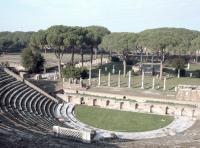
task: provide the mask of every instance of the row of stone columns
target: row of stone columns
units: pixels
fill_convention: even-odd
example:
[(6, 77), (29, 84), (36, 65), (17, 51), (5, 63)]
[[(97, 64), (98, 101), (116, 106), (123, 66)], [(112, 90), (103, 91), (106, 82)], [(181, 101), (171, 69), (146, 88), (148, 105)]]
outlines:
[[(131, 71), (129, 71), (128, 76), (128, 88), (131, 88)], [(121, 87), (121, 72), (119, 69), (118, 78), (118, 87)], [(98, 84), (98, 86), (101, 86), (101, 69), (99, 69)], [(107, 86), (109, 86), (110, 88), (111, 84), (111, 74), (109, 71), (108, 76), (108, 81)], [(144, 72), (142, 72), (141, 88), (142, 89), (144, 89)], [(155, 77), (153, 77), (152, 84), (152, 89), (155, 89)], [(163, 90), (166, 90), (166, 76), (164, 79)], [(91, 76), (91, 75), (90, 73), (89, 76), (89, 80)], [(91, 83), (91, 79), (89, 82)]]

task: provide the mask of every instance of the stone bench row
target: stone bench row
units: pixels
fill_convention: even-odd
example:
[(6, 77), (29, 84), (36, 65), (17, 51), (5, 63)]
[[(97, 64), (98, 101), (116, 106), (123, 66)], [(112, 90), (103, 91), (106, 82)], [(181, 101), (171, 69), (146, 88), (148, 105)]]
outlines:
[(56, 109), (55, 114), (56, 112), (56, 117), (61, 120), (64, 120), (64, 123), (68, 126), (72, 128), (77, 129), (84, 131), (88, 131), (91, 132), (92, 130), (93, 129), (89, 128), (81, 123), (74, 117), (73, 112), (75, 106), (73, 105), (75, 104), (69, 103), (65, 103), (63, 104), (59, 104)]
[(14, 78), (1, 71), (0, 74), (0, 105), (2, 110), (7, 117), (19, 124), (24, 126), (25, 127), (31, 127), (31, 129), (46, 131), (51, 130), (52, 126), (56, 125), (63, 126), (63, 124), (56, 119), (54, 115), (54, 112), (57, 105), (57, 103), (43, 95), (26, 85), (22, 82), (18, 81)]

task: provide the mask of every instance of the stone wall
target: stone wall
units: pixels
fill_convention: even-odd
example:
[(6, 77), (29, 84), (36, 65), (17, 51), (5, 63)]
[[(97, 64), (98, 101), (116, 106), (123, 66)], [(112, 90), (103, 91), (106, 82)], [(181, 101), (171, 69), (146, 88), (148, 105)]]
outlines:
[(178, 87), (178, 91), (176, 97), (177, 100), (190, 101), (200, 101), (200, 86), (190, 85), (179, 85)]
[[(94, 59), (92, 65), (93, 66), (97, 66), (101, 64), (101, 59)], [(91, 62), (89, 61), (83, 63), (83, 67), (85, 67), (89, 68), (91, 66)], [(102, 58), (102, 64), (105, 64), (110, 62), (111, 61), (107, 58)], [(76, 67), (82, 67), (82, 64), (79, 60), (79, 63), (74, 66)]]
[[(183, 104), (194, 105), (199, 107), (200, 109), (200, 104), (199, 102), (183, 100), (169, 99), (162, 99), (149, 96), (149, 97), (138, 96), (128, 95), (125, 96), (120, 94), (110, 93), (97, 92), (86, 90), (88, 91), (82, 90), (76, 90), (68, 89), (64, 89), (64, 92), (68, 93), (72, 93), (73, 94), (77, 93), (81, 95), (87, 95), (101, 97), (106, 97), (119, 99), (123, 99), (124, 97), (128, 99), (137, 101), (138, 102), (152, 101), (159, 102), (168, 103)], [(108, 89), (110, 88), (108, 87), (107, 87)]]
[(62, 95), (57, 95), (65, 101), (67, 102), (71, 102), (77, 104), (82, 104), (92, 106), (96, 106), (104, 108), (121, 110), (125, 111), (129, 111), (146, 113), (150, 113), (162, 115), (170, 115), (175, 116), (173, 115), (180, 116), (198, 117), (200, 116), (200, 112), (199, 108), (190, 106), (178, 105), (165, 104), (159, 103), (155, 103), (139, 102), (129, 101), (125, 99), (119, 100), (115, 99), (103, 98), (97, 97), (76, 95), (70, 94), (66, 94)]
[(56, 134), (57, 136), (61, 136), (61, 137), (65, 136), (71, 139), (79, 140), (83, 142), (90, 143), (91, 143), (91, 132), (80, 130), (79, 130), (68, 128), (61, 127), (57, 126), (53, 126), (53, 130)]

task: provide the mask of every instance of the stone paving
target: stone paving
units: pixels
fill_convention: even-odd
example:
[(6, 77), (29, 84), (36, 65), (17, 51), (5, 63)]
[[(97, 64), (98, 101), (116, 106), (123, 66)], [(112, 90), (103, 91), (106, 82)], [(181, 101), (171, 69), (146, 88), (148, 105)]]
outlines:
[(167, 99), (173, 100), (175, 99), (175, 95), (174, 94), (170, 96), (168, 96), (169, 93), (164, 92), (162, 93), (158, 91), (154, 90), (148, 90), (134, 89), (133, 91), (133, 88), (125, 88), (109, 87), (94, 87), (90, 89), (87, 91), (102, 93), (113, 93), (121, 95), (130, 96), (140, 96), (152, 98)]

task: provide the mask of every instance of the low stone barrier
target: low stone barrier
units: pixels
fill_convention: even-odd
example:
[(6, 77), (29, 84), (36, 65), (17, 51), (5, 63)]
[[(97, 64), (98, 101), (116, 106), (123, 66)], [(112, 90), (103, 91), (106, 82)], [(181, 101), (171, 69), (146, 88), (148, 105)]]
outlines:
[[(191, 101), (179, 100), (167, 99), (163, 99), (148, 97), (144, 97), (128, 95), (124, 95), (112, 93), (95, 92), (94, 91), (76, 90), (68, 89), (64, 89), (64, 92), (74, 94), (78, 93), (80, 95), (84, 95), (82, 96), (86, 95), (99, 97), (110, 98), (120, 99), (120, 100), (124, 98), (134, 100), (138, 102), (142, 102), (151, 101), (167, 103), (173, 103), (190, 105), (194, 105), (199, 107), (200, 109), (200, 104), (199, 102)], [(110, 88), (106, 87), (104, 88), (108, 88), (108, 89)]]
[[(111, 61), (107, 58), (102, 58), (102, 60), (103, 61), (101, 61), (101, 59), (94, 59), (92, 63), (92, 66), (97, 66), (101, 64), (101, 63), (102, 62), (103, 65), (104, 64), (108, 63)], [(89, 61), (87, 61), (83, 63), (83, 67), (85, 67), (89, 68), (91, 65), (90, 59)], [(80, 61), (79, 63), (74, 66), (76, 67), (82, 67), (82, 63)]]
[(198, 85), (178, 85), (178, 91), (176, 97), (177, 100), (188, 101), (193, 101), (191, 102), (195, 101), (198, 101), (199, 103), (200, 99), (200, 86)]
[(65, 128), (57, 126), (53, 126), (53, 130), (56, 134), (58, 136), (65, 136), (69, 138), (81, 141), (87, 143), (91, 143), (91, 133), (87, 131), (82, 131), (73, 129)]
[(115, 109), (120, 110), (137, 112), (155, 114), (163, 115), (180, 116), (185, 116), (193, 118), (199, 118), (200, 116), (200, 109), (196, 106), (188, 104), (179, 104), (163, 102), (149, 101), (142, 101), (132, 100), (128, 98), (126, 99), (118, 99), (105, 97), (90, 96), (86, 96), (78, 94), (70, 94), (67, 93), (63, 94), (57, 94), (57, 96), (67, 102), (70, 102), (76, 104), (84, 104), (90, 106), (98, 106), (104, 108)]

